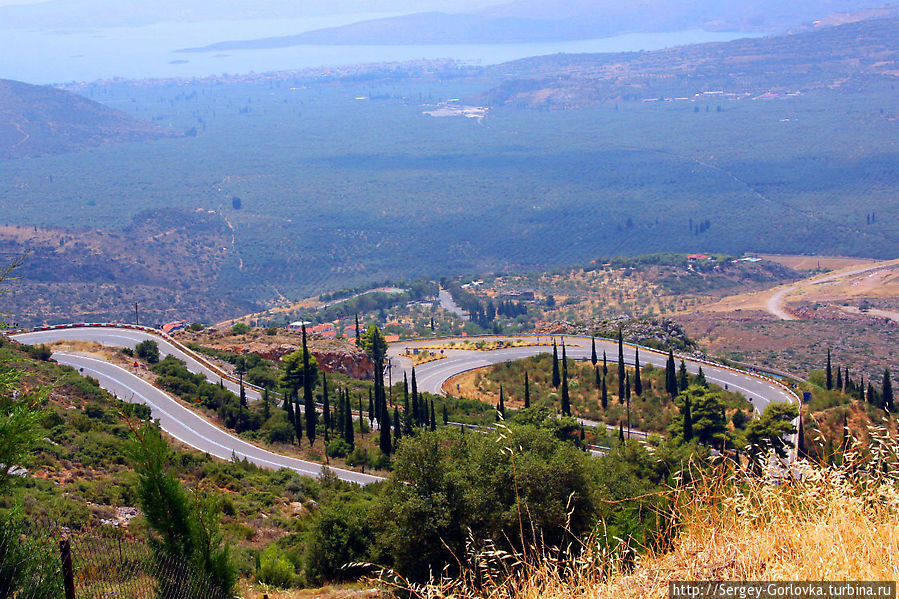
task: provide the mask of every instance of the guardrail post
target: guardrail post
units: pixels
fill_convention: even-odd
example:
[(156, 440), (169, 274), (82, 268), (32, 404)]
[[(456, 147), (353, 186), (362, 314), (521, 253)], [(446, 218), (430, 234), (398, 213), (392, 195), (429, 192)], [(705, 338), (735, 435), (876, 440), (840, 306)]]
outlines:
[(62, 539), (60, 542), (60, 547), (62, 566), (62, 572), (66, 599), (75, 599), (75, 593), (74, 578), (70, 543), (68, 539)]

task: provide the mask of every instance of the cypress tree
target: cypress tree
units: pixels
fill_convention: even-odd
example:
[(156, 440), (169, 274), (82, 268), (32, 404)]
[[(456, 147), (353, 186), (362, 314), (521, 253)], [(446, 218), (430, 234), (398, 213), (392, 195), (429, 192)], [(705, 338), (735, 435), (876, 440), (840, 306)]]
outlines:
[(298, 398), (295, 394), (294, 397), (295, 405), (293, 411), (293, 420), (296, 439), (298, 445), (300, 445), (303, 437), (303, 428), (302, 417)]
[(678, 372), (677, 388), (679, 392), (685, 391), (689, 385), (689, 380), (687, 371), (685, 363), (682, 358)]
[(563, 416), (571, 416), (569, 390), (567, 368), (563, 368), (562, 375), (562, 387), (561, 408)]
[(366, 427), (364, 420), (364, 415), (361, 394), (358, 399), (359, 426), (360, 435), (364, 435), (367, 432)]
[(496, 420), (505, 419), (504, 393), (503, 387), (504, 386), (500, 385), (499, 399), (499, 403), (497, 407), (498, 414)]
[(889, 411), (892, 412), (894, 408), (894, 398), (889, 368), (885, 368), (883, 376), (882, 389), (881, 394), (884, 407)]
[(421, 426), (422, 420), (420, 412), (419, 397), (417, 387), (415, 368), (413, 366), (411, 376), (411, 395), (413, 418), (416, 426)]
[(399, 417), (398, 408), (394, 407), (393, 415), (394, 423), (394, 448), (398, 445), (400, 440), (402, 436), (402, 425)]
[(598, 367), (594, 367), (595, 382), (595, 386), (598, 391), (601, 387), (601, 379), (600, 372)]
[(619, 430), (618, 432), (619, 442), (623, 444), (625, 440), (623, 425), (620, 421), (619, 423)]
[(695, 382), (699, 385), (705, 387), (709, 387), (705, 376), (701, 366), (700, 366)]
[(608, 394), (605, 376), (603, 376), (601, 383), (601, 404), (603, 409), (606, 409), (608, 406)]
[(245, 388), (241, 379), (239, 390), (239, 399), (241, 408), (247, 408), (247, 398)]
[(335, 403), (335, 414), (332, 423), (334, 427), (342, 437), (345, 433), (345, 418), (344, 411), (345, 407), (344, 402), (344, 394), (342, 389), (337, 389), (337, 399)]
[(596, 367), (598, 360), (596, 349), (595, 340), (595, 336), (591, 338), (591, 361), (594, 367)]
[[(355, 432), (353, 422), (352, 407), (348, 389), (344, 394), (345, 398), (345, 413), (344, 436), (345, 442), (351, 447), (355, 447)], [(360, 414), (360, 435), (362, 426), (361, 397), (359, 402)]]
[(355, 313), (355, 338), (357, 347), (362, 347), (358, 313)]
[(526, 370), (525, 374), (524, 387), (524, 408), (530, 408), (530, 397), (529, 380), (528, 373)]
[(436, 425), (436, 420), (434, 400), (431, 398), (430, 407), (430, 426), (432, 431), (436, 431), (437, 423)]
[(303, 371), (304, 377), (303, 383), (304, 401), (304, 412), (306, 423), (306, 433), (310, 443), (310, 447), (314, 445), (316, 433), (316, 424), (317, 420), (316, 409), (314, 399), (312, 392), (312, 374), (310, 366), (305, 324), (302, 327)]
[(626, 375), (626, 389), (625, 387), (627, 402), (627, 408), (626, 412), (627, 416), (627, 420), (628, 438), (630, 435), (631, 428), (630, 409), (630, 404), (631, 392), (630, 388), (629, 371)]
[(690, 441), (693, 435), (692, 424), (691, 405), (689, 396), (685, 394), (684, 398), (685, 404), (684, 403), (683, 424), (683, 436), (685, 441)]
[(410, 400), (404, 380), (404, 405), (403, 403), (404, 410), (403, 417), (404, 427), (404, 431), (407, 436), (410, 436), (414, 425), (413, 418), (410, 406)]
[(641, 377), (639, 355), (639, 350), (635, 348), (635, 370), (634, 391), (637, 396), (642, 396), (643, 391), (643, 387)]
[(379, 444), (381, 451), (386, 455), (390, 455), (392, 450), (391, 443), (391, 424), (386, 401), (381, 390), (384, 381), (379, 382), (379, 376), (375, 376), (375, 395), (376, 403), (379, 407), (380, 412), (379, 417), (380, 437)]
[(826, 389), (831, 390), (833, 387), (833, 379), (831, 361), (831, 351), (829, 347), (827, 350), (826, 369), (825, 373), (826, 379)]
[(447, 407), (445, 402), (442, 406), (443, 422), (445, 426), (449, 424), (449, 419)]
[(867, 392), (868, 402), (877, 407), (884, 408), (877, 393), (871, 381), (869, 380), (867, 388)]
[(619, 326), (618, 337), (618, 371), (619, 401), (623, 401), (625, 394), (625, 366), (623, 352), (623, 337), (621, 328)]
[(837, 369), (836, 382), (836, 386), (837, 390), (843, 391), (843, 385), (842, 368), (838, 366)]
[(330, 439), (330, 432), (332, 424), (331, 419), (330, 406), (326, 376), (324, 370), (322, 373), (322, 395), (324, 434), (325, 443), (327, 444)]
[(678, 392), (678, 386), (676, 378), (676, 369), (673, 354), (673, 350), (669, 349), (668, 359), (666, 363), (666, 391), (670, 394), (672, 398), (676, 396)]
[(603, 352), (603, 369), (602, 367), (603, 377), (604, 377), (608, 374), (607, 359), (605, 349)]
[(375, 418), (375, 414), (374, 405), (373, 401), (372, 388), (368, 388), (368, 416), (370, 422), (374, 422)]
[(263, 422), (267, 421), (270, 417), (270, 403), (269, 388), (267, 385), (263, 390)]
[(559, 365), (558, 352), (555, 340), (553, 340), (553, 351), (552, 374), (552, 384), (554, 388), (558, 388), (561, 382), (561, 379), (559, 369)]

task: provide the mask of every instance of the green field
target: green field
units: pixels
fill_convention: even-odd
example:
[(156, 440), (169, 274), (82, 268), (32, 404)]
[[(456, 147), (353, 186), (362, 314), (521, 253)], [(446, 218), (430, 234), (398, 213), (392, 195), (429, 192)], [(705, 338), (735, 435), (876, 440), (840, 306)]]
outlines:
[[(224, 270), (208, 290), (252, 302), (271, 300), (277, 291), (291, 299), (378, 280), (581, 264), (599, 256), (665, 251), (818, 253), (895, 257), (899, 230), (895, 97), (891, 94), (864, 96), (835, 93), (770, 101), (708, 101), (613, 105), (558, 113), (495, 107), (484, 120), (425, 117), (423, 104), (473, 94), (484, 87), (475, 82), (367, 83), (320, 84), (286, 80), (257, 83), (97, 84), (79, 91), (92, 98), (153, 122), (198, 135), (154, 142), (118, 145), (69, 154), (4, 162), (0, 187), (3, 222), (48, 227), (124, 229), (141, 211), (172, 208), (214, 210), (234, 227), (234, 241)], [(701, 235), (689, 225), (709, 221)], [(235, 195), (243, 200), (241, 210), (231, 207)]]

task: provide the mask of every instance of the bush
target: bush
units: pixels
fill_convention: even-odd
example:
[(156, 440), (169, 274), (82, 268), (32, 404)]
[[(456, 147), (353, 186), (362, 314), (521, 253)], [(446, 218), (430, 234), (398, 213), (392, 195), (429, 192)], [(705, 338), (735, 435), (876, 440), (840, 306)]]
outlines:
[(327, 446), (327, 456), (334, 457), (343, 458), (350, 452), (351, 448), (342, 438), (335, 438)]
[(237, 335), (245, 334), (250, 332), (250, 328), (247, 324), (240, 322), (233, 324), (231, 331), (232, 334)]
[(267, 442), (272, 443), (292, 443), (294, 432), (294, 428), (288, 421), (285, 413), (276, 413), (270, 417), (262, 427)]
[(137, 344), (134, 351), (137, 356), (149, 363), (152, 364), (159, 362), (160, 356), (158, 345), (154, 340), (146, 340)]
[(284, 557), (278, 547), (273, 543), (266, 548), (262, 553), (259, 560), (259, 565), (256, 571), (255, 578), (261, 583), (278, 587), (288, 587), (292, 583), (295, 572), (294, 568), (290, 561)]

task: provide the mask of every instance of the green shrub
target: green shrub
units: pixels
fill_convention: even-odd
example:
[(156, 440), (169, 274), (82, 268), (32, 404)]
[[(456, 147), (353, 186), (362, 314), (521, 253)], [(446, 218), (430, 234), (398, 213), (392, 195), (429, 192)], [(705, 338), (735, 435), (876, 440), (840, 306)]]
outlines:
[(266, 548), (262, 553), (259, 560), (259, 566), (256, 571), (256, 580), (262, 583), (278, 587), (287, 587), (292, 583), (295, 572), (294, 568), (290, 561), (284, 557), (278, 547), (273, 543)]
[(247, 324), (240, 322), (233, 324), (231, 331), (232, 334), (237, 335), (245, 334), (250, 332), (250, 328)]
[(334, 457), (343, 458), (350, 452), (351, 448), (342, 438), (335, 438), (328, 443), (327, 448), (327, 456)]
[(158, 345), (155, 341), (148, 339), (137, 344), (134, 351), (137, 356), (149, 363), (152, 364), (159, 362), (160, 357)]

